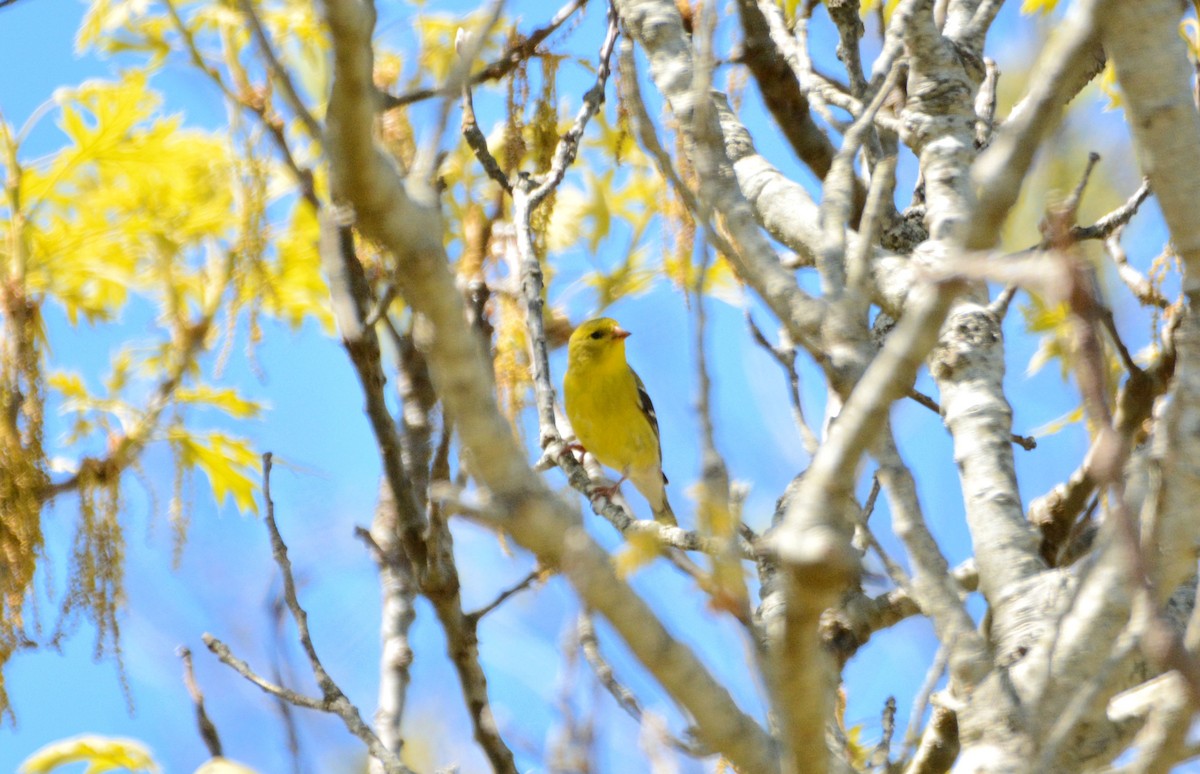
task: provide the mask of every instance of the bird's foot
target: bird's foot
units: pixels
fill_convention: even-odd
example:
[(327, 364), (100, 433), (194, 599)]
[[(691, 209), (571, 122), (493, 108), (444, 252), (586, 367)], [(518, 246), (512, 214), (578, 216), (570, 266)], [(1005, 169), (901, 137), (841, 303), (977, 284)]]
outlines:
[(594, 497), (599, 496), (611, 499), (619, 492), (621, 484), (625, 481), (624, 476), (614, 483), (606, 481), (602, 483), (598, 482), (594, 482), (589, 491), (589, 497)]

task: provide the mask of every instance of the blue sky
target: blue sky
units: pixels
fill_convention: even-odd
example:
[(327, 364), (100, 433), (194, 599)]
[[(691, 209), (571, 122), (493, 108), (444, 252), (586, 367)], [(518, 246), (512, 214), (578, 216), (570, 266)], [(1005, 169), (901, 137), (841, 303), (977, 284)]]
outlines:
[[(131, 714), (113, 660), (92, 661), (94, 633), (85, 625), (58, 650), (18, 654), (5, 670), (18, 726), (0, 728), (0, 771), (13, 771), (20, 760), (47, 742), (81, 733), (129, 736), (147, 743), (168, 772), (190, 772), (207, 757), (194, 725), (175, 648), (185, 644), (195, 651), (197, 674), (228, 755), (266, 772), (288, 770), (283, 731), (270, 700), (207, 654), (199, 635), (212, 631), (264, 672), (271, 660), (267, 607), (279, 586), (263, 523), (256, 517), (213, 507), (206, 485), (198, 479), (192, 490), (193, 520), (180, 569), (172, 570), (170, 527), (135, 481), (126, 486), (129, 604), (121, 623)], [(223, 379), (270, 403), (266, 415), (239, 428), (259, 450), (274, 452), (279, 462), (272, 483), (278, 519), (297, 571), (316, 643), (331, 673), (368, 716), (374, 709), (378, 600), (374, 567), (351, 531), (372, 518), (379, 467), (352, 370), (337, 341), (310, 324), (297, 333), (271, 322), (253, 364), (235, 350)], [(481, 624), (481, 647), (499, 724), (524, 769), (541, 770), (561, 726), (564, 695), (578, 707), (591, 703), (592, 684), (560, 654), (578, 607), (562, 580), (514, 598)], [(735, 478), (753, 483), (746, 518), (757, 529), (767, 523), (775, 499), (806, 461), (788, 413), (784, 375), (750, 340), (737, 307), (712, 301), (708, 355), (714, 376), (718, 444)], [(690, 523), (689, 485), (698, 476), (698, 430), (693, 404), (692, 323), (681, 296), (664, 284), (606, 310), (632, 332), (629, 357), (656, 399), (675, 510)], [(0, 111), (17, 126), (57, 88), (115, 72), (113, 63), (75, 55), (72, 43), (82, 4), (22, 0), (0, 11), (0, 72), (21, 74), (0, 80)], [(458, 762), (465, 773), (483, 770), (435, 619), (422, 603), (413, 636), (417, 654), (406, 726), (415, 746), (426, 747), (423, 770)], [(936, 646), (926, 622), (912, 619), (877, 637), (847, 668), (848, 722), (863, 725), (868, 740), (878, 733), (878, 713), (887, 695), (897, 695), (901, 725)], [(634, 577), (634, 585), (660, 611), (673, 611), (671, 630), (694, 647), (749, 712), (762, 716), (764, 698), (749, 676), (747, 641), (730, 622), (714, 619), (686, 580), (657, 569)], [(913, 462), (926, 515), (952, 564), (970, 555), (949, 439), (935, 414), (905, 402), (893, 411), (902, 452)], [(1052, 367), (1030, 377), (1024, 370), (1037, 343), (1023, 336), (1015, 309), (1007, 318), (1010, 399), (1015, 406), (1015, 432), (1025, 434), (1067, 412), (1078, 400)], [(152, 315), (133, 306), (115, 329), (70, 328), (58, 310), (48, 309), (53, 365), (96, 375), (104, 370), (115, 341), (153, 335)], [(531, 557), (510, 554), (485, 530), (463, 523), (456, 531), (466, 607), (474, 608), (529, 571)], [(1064, 478), (1081, 457), (1084, 439), (1080, 428), (1071, 428), (1016, 456), (1025, 502)], [(298, 710), (310, 772), (353, 771), (362, 761), (362, 747), (332, 718)], [(645, 771), (637, 727), (604, 695), (596, 696), (599, 771)], [(167, 96), (168, 111), (183, 110), (189, 122), (211, 127), (224, 120), (223, 108), (205, 82), (176, 60), (154, 82)], [(620, 675), (678, 733), (683, 726), (669, 702), (601, 624), (601, 641)], [(1003, 71), (1025, 67), (1035, 22), (1020, 18), (1010, 2), (996, 25), (994, 53)], [(45, 513), (48, 555), (57, 572), (38, 581), (57, 600), (75, 518), (74, 503), (67, 499)], [(767, 131), (754, 87), (747, 89), (747, 121), (763, 154), (811, 185), (772, 132)], [(1142, 267), (1162, 246), (1162, 224), (1151, 204), (1131, 234), (1131, 260)], [(1102, 113), (1096, 97), (1081, 96), (1094, 141), (1120, 149), (1119, 115)], [(171, 464), (164, 450), (151, 446), (144, 468), (164, 501), (170, 494)], [(804, 365), (804, 399), (811, 422), (820, 422), (823, 398), (818, 373)], [(56, 149), (59, 140), (49, 121), (25, 149), (29, 160)], [(312, 693), (312, 682), (285, 626), (297, 687)], [(381, 23), (382, 35), (402, 47), (407, 30), (402, 14)], [(886, 510), (875, 516), (883, 544), (898, 559), (904, 554), (888, 530)], [(569, 290), (573, 320), (591, 315), (589, 295)], [(586, 255), (562, 255), (563, 272), (586, 270)], [(41, 615), (52, 630), (56, 606), (42, 595)], [(594, 8), (579, 35), (594, 33), (603, 20)], [(769, 315), (747, 299), (762, 329), (772, 331)], [(1114, 176), (1136, 181), (1117, 151)], [(593, 531), (611, 549), (620, 543), (606, 526)], [(1114, 294), (1118, 318), (1140, 319)], [(907, 160), (900, 191), (911, 188), (912, 162)], [(561, 351), (551, 361), (558, 379), (565, 368)], [(1069, 150), (1081, 159), (1093, 145)]]

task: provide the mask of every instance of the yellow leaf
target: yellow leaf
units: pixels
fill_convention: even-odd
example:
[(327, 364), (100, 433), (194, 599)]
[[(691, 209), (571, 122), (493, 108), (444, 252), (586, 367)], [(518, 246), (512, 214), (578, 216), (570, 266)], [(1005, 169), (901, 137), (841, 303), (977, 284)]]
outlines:
[(1031, 15), (1035, 13), (1046, 15), (1054, 11), (1058, 3), (1058, 0), (1023, 0), (1020, 10), (1022, 14)]
[(109, 771), (122, 770), (133, 772), (156, 772), (160, 769), (148, 749), (141, 743), (131, 739), (93, 735), (83, 735), (50, 743), (27, 758), (21, 765), (20, 774), (46, 774), (64, 765), (87, 762), (86, 774), (102, 774)]
[(294, 208), (289, 226), (277, 241), (277, 256), (275, 261), (267, 261), (262, 264), (267, 285), (260, 293), (264, 311), (288, 323), (296, 330), (309, 317), (316, 318), (327, 333), (335, 330), (328, 302), (328, 291), (320, 267), (320, 260), (317, 252), (318, 224), (311, 207), (304, 203), (298, 203)]
[(1123, 100), (1116, 77), (1115, 70), (1110, 58), (1098, 80), (1099, 89), (1109, 98), (1109, 103), (1104, 107), (1106, 111), (1120, 109), (1123, 105)]
[(1180, 22), (1178, 30), (1180, 35), (1187, 45), (1193, 59), (1200, 59), (1200, 22), (1193, 18), (1189, 18)]
[(630, 251), (623, 263), (611, 272), (606, 274), (597, 272), (586, 276), (586, 282), (597, 290), (598, 294), (597, 308), (604, 309), (623, 297), (638, 295), (646, 292), (650, 289), (654, 279), (654, 272), (645, 268), (644, 251), (637, 249)]
[(243, 512), (251, 511), (257, 513), (258, 507), (255, 495), (257, 489), (256, 476), (260, 459), (244, 440), (231, 437), (219, 432), (211, 431), (204, 434), (195, 434), (179, 425), (168, 430), (168, 439), (176, 450), (182, 465), (200, 469), (208, 479), (218, 505), (223, 505), (228, 496), (232, 495), (236, 507)]
[(860, 769), (866, 765), (870, 750), (862, 743), (862, 725), (856, 725), (846, 731), (846, 742), (847, 752), (849, 753), (850, 761), (855, 767)]
[(1041, 438), (1055, 434), (1061, 431), (1070, 425), (1082, 421), (1084, 416), (1082, 407), (1078, 407), (1066, 414), (1033, 430), (1032, 435), (1036, 438)]
[(80, 401), (85, 400), (91, 397), (80, 375), (76, 373), (60, 372), (54, 372), (47, 377), (47, 382), (50, 387), (60, 393), (64, 398)]
[[(891, 17), (899, 3), (899, 0), (886, 0), (883, 7), (884, 23), (886, 24), (890, 23)], [(860, 15), (865, 19), (870, 12), (875, 10), (880, 4), (880, 0), (865, 0), (861, 3), (860, 10)], [(794, 16), (794, 6), (799, 3), (793, 3), (793, 11), (792, 15)]]
[(1044, 332), (1057, 330), (1067, 323), (1070, 311), (1069, 305), (1064, 301), (1049, 305), (1045, 304), (1039, 296), (1031, 296), (1030, 304), (1021, 308), (1022, 314), (1025, 319), (1026, 329), (1031, 332)]
[(129, 25), (146, 16), (152, 0), (94, 0), (90, 5), (77, 34), (75, 42), (76, 54), (83, 54), (92, 47), (102, 43), (105, 38), (111, 37), (114, 32)]
[(230, 416), (241, 419), (257, 417), (263, 408), (258, 402), (244, 398), (231, 388), (220, 389), (207, 385), (198, 385), (193, 387), (180, 387), (175, 394), (176, 400), (181, 403), (189, 403), (207, 405), (222, 411)]
[(589, 171), (587, 175), (588, 183), (588, 196), (580, 212), (580, 220), (591, 220), (591, 231), (589, 235), (589, 251), (596, 253), (600, 243), (608, 234), (611, 226), (612, 214), (609, 201), (613, 196), (613, 178), (615, 170), (609, 168), (599, 177)]
[(659, 556), (660, 550), (659, 542), (656, 536), (650, 533), (642, 532), (635, 532), (628, 537), (626, 545), (615, 557), (615, 568), (618, 575), (623, 578), (628, 577), (639, 568), (649, 563)]

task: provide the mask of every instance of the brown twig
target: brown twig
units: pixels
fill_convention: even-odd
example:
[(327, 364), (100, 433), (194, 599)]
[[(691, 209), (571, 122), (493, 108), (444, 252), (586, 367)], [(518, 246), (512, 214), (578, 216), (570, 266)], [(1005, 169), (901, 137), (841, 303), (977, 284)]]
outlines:
[[(587, 612), (580, 614), (577, 626), (578, 640), (586, 661), (601, 684), (624, 711), (640, 724), (643, 719), (643, 708), (634, 694), (616, 679), (614, 672), (601, 653), (591, 617)], [(706, 757), (712, 753), (696, 741), (686, 741), (668, 734), (667, 741), (676, 750), (692, 757)]]
[(184, 665), (184, 683), (194, 706), (199, 733), (211, 757), (223, 757), (222, 745), (216, 728), (206, 712), (203, 694), (195, 679), (191, 649), (185, 646), (181, 646), (176, 650)]
[(512, 184), (487, 146), (486, 138), (478, 126), (474, 110), (473, 101), (469, 83), (463, 87), (461, 100), (462, 108), (461, 130), (464, 138), (489, 177), (499, 184), (504, 191), (512, 194)]
[(891, 742), (895, 731), (895, 718), (897, 706), (895, 696), (888, 696), (881, 714), (882, 737), (868, 757), (867, 766), (871, 768), (879, 768), (887, 772)]
[[(910, 389), (907, 396), (915, 402), (931, 411), (940, 415), (941, 411), (940, 407), (936, 401), (915, 389)], [(1010, 440), (1015, 444), (1023, 448), (1028, 451), (1034, 450), (1037, 446), (1036, 438), (1029, 436), (1021, 436), (1010, 432)]]
[(252, 0), (238, 0), (240, 8), (249, 21), (252, 30), (271, 77), (280, 87), (287, 102), (314, 140), (319, 140), (323, 133), (320, 126), (300, 98), (289, 74), (279, 61), (258, 15), (255, 11)]
[(206, 646), (222, 661), (248, 680), (268, 693), (281, 698), (292, 704), (335, 714), (341, 719), (349, 731), (365, 743), (371, 755), (380, 761), (386, 772), (400, 774), (408, 771), (398, 757), (384, 746), (378, 737), (363, 720), (360, 712), (328, 674), (321, 662), (311, 638), (306, 612), (298, 600), (292, 566), (275, 520), (273, 503), (270, 492), (270, 473), (272, 465), (272, 454), (267, 452), (263, 454), (263, 494), (265, 505), (265, 522), (269, 533), (273, 557), (282, 575), (285, 602), (297, 628), (297, 635), (322, 695), (320, 699), (309, 697), (270, 682), (260, 676), (244, 661), (236, 657), (224, 643), (208, 633), (202, 636)]
[(496, 609), (514, 595), (531, 587), (536, 582), (543, 578), (543, 570), (535, 568), (517, 583), (499, 593), (493, 600), (477, 610), (466, 614), (467, 618), (475, 623)]
[(800, 394), (800, 376), (795, 364), (796, 353), (794, 348), (775, 347), (766, 338), (751, 316), (751, 311), (747, 309), (744, 316), (754, 341), (775, 360), (784, 371), (788, 379), (789, 395), (794, 421), (800, 434), (805, 450), (811, 455), (815, 453), (820, 444), (818, 439), (806, 420)]
[[(287, 140), (282, 120), (270, 113), (265, 100), (251, 97), (249, 84), (245, 88), (246, 93), (238, 93), (226, 83), (220, 72), (207, 61), (201, 52), (193, 34), (176, 7), (176, 0), (164, 0), (168, 13), (182, 39), (194, 65), (212, 80), (229, 102), (240, 107), (253, 114), (267, 131), (289, 170), (299, 184), (303, 198), (316, 210), (322, 205), (316, 194), (312, 171), (300, 165)], [(322, 136), (319, 131), (314, 137)], [(296, 102), (303, 108), (302, 103)]]
[[(589, 0), (572, 0), (559, 10), (547, 24), (522, 38), (512, 45), (497, 59), (469, 78), (468, 85), (472, 86), (486, 81), (500, 79), (513, 70), (517, 65), (535, 55), (538, 47), (547, 38), (578, 10), (586, 5)], [(382, 107), (386, 110), (411, 104), (438, 96), (443, 93), (441, 89), (427, 87), (418, 89), (396, 96), (385, 94), (381, 95)]]
[(1141, 205), (1149, 196), (1151, 192), (1148, 180), (1144, 180), (1132, 196), (1121, 206), (1101, 218), (1091, 225), (1084, 227), (1076, 225), (1070, 229), (1070, 237), (1077, 241), (1089, 239), (1106, 239), (1119, 228), (1129, 223), (1138, 211)]

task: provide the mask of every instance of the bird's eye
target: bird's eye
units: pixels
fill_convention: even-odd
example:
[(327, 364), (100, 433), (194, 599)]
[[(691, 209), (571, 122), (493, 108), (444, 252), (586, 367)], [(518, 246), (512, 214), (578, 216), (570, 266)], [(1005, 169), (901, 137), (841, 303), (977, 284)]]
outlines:
[(591, 333), (590, 338), (594, 340), (600, 340), (603, 336), (603, 332), (598, 330)]

